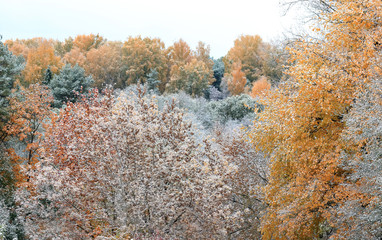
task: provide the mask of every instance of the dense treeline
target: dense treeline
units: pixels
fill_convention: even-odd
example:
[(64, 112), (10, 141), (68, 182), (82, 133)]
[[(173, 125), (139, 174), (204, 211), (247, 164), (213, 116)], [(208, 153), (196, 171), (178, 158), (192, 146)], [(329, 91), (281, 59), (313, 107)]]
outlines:
[[(81, 35), (61, 41), (40, 38), (0, 41), (0, 190), (0, 239), (382, 239), (381, 134), (382, 97), (381, 90), (381, 69), (382, 5), (380, 1), (337, 0), (333, 1), (310, 1), (308, 6), (315, 14), (314, 36), (295, 39), (277, 45), (266, 43), (258, 36), (240, 36), (226, 55), (219, 59), (210, 58), (208, 46), (201, 42), (193, 49), (182, 39), (167, 47), (159, 38), (130, 37), (124, 42), (110, 41), (99, 35)], [(306, 1), (290, 1), (294, 4)]]
[[(26, 64), (24, 69), (19, 78), (20, 84), (24, 86), (35, 83), (40, 83), (48, 84), (53, 77), (62, 74), (64, 65), (73, 67), (77, 65), (85, 70), (85, 76), (91, 76), (94, 82), (92, 84), (80, 83), (86, 86), (90, 86), (102, 89), (111, 84), (115, 88), (125, 88), (132, 84), (148, 84), (151, 89), (156, 90), (160, 93), (172, 93), (183, 91), (192, 96), (204, 96), (208, 91), (209, 86), (213, 85), (219, 90), (224, 75), (228, 90), (235, 96), (245, 92), (249, 93), (253, 83), (261, 77), (267, 78), (269, 82), (276, 84), (282, 79), (282, 66), (286, 63), (285, 52), (281, 48), (263, 42), (259, 36), (242, 36), (235, 41), (235, 45), (224, 59), (214, 60), (210, 58), (210, 48), (200, 41), (194, 51), (185, 41), (181, 40), (166, 48), (163, 42), (157, 38), (129, 37), (126, 42), (109, 41), (98, 35), (91, 34), (89, 35), (80, 35), (74, 38), (69, 37), (63, 42), (49, 39), (37, 38), (22, 40), (6, 40), (5, 44), (13, 54), (24, 57)], [(71, 71), (66, 68), (67, 76)], [(71, 70), (75, 72), (80, 70)]]

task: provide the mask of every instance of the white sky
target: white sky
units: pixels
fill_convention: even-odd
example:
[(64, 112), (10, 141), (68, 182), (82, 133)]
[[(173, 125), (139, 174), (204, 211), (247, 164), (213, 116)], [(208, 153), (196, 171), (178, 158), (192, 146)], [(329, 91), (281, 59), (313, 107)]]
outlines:
[(199, 40), (211, 46), (211, 56), (217, 58), (225, 55), (232, 46), (235, 39), (241, 35), (259, 35), (266, 41), (276, 40), (282, 37), (283, 32), (287, 31), (292, 22), (292, 17), (282, 17), (282, 11), (279, 5), (279, 0), (196, 0), (190, 1), (172, 0), (28, 0), (0, 0), (0, 34), (3, 35), (3, 40), (21, 38), (43, 37), (63, 40), (68, 37), (83, 34), (98, 33), (109, 40), (126, 40), (128, 36), (157, 37), (164, 41), (167, 47), (181, 38), (186, 41), (194, 50)]

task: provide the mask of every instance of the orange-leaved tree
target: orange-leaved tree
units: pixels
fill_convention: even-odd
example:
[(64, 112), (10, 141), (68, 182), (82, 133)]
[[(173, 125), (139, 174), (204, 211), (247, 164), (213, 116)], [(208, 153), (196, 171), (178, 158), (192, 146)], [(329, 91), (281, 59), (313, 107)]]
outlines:
[(86, 73), (92, 76), (95, 82), (95, 86), (99, 88), (103, 88), (107, 85), (112, 85), (115, 87), (123, 87), (123, 82), (126, 77), (126, 68), (122, 61), (122, 42), (107, 42), (107, 43), (98, 48), (99, 49), (94, 48), (89, 51), (86, 56), (86, 61), (84, 67)]
[(190, 46), (183, 40), (181, 38), (180, 40), (176, 42), (171, 46), (167, 49), (168, 55), (170, 60), (170, 64), (173, 65), (183, 65), (191, 61), (191, 60), (193, 56)]
[(166, 92), (174, 92), (182, 90), (193, 96), (201, 96), (207, 88), (213, 81), (213, 72), (212, 70), (213, 62), (210, 58), (209, 53), (209, 46), (205, 46), (205, 44), (199, 41), (196, 51), (192, 51), (187, 43), (181, 39), (167, 49), (169, 61), (169, 78), (166, 87)]
[(256, 35), (254, 36), (248, 35), (244, 35), (236, 39), (234, 43), (234, 47), (231, 48), (227, 54), (223, 59), (225, 66), (226, 73), (231, 73), (238, 64), (242, 66), (242, 70), (245, 74), (246, 78), (251, 82), (257, 80), (262, 74), (262, 68), (264, 63), (263, 59), (261, 55), (261, 50), (264, 44), (260, 36)]
[(28, 55), (29, 49), (21, 40), (6, 40), (5, 43), (10, 51), (15, 55), (17, 56), (22, 55), (26, 60)]
[(73, 47), (69, 52), (65, 53), (65, 54), (62, 60), (63, 60), (63, 62), (67, 64), (71, 64), (73, 66), (77, 65), (76, 64), (82, 67), (84, 67), (86, 60), (86, 54), (83, 52), (77, 47)]
[(211, 70), (214, 64), (213, 60), (210, 57), (210, 47), (208, 44), (206, 47), (205, 43), (204, 43), (200, 41), (197, 46), (194, 54), (198, 61), (203, 61)]
[(264, 94), (271, 88), (271, 84), (270, 84), (265, 76), (262, 76), (259, 80), (255, 81), (252, 85), (251, 94), (249, 94), (253, 97), (255, 97)]
[(58, 73), (59, 69), (63, 66), (60, 57), (56, 56), (55, 55), (53, 46), (51, 45), (49, 41), (45, 40), (38, 46), (40, 47), (34, 48), (29, 50), (26, 64), (25, 68), (23, 72), (25, 86), (26, 85), (37, 83), (41, 83), (44, 79), (45, 73), (48, 68), (54, 73)]
[(101, 36), (99, 34), (95, 35), (93, 34), (89, 34), (91, 35), (80, 35), (76, 36), (73, 42), (73, 46), (79, 48), (81, 51), (86, 52), (94, 48), (97, 48), (101, 46), (105, 43), (106, 40)]
[(259, 149), (269, 154), (272, 159), (269, 184), (265, 189), (268, 208), (262, 220), (262, 233), (264, 239), (311, 239), (335, 234), (341, 237), (341, 230), (331, 222), (336, 216), (336, 207), (348, 199), (351, 195), (344, 186), (348, 172), (341, 166), (341, 153), (347, 149), (347, 145), (340, 136), (346, 127), (342, 119), (349, 111), (358, 91), (362, 90), (363, 84), (380, 75), (380, 46), (382, 18), (382, 2), (374, 0), (363, 1), (357, 0), (322, 1), (330, 7), (330, 11), (322, 11), (318, 16), (323, 29), (315, 29), (323, 37), (298, 41), (291, 50), (293, 65), (289, 71), (292, 80), (279, 89), (271, 92), (266, 100), (266, 108), (255, 124), (250, 136)]
[(245, 74), (242, 70), (242, 68), (240, 64), (234, 67), (231, 73), (231, 76), (226, 76), (227, 80), (227, 85), (229, 92), (230, 90), (231, 95), (239, 95), (244, 92), (245, 86), (247, 82), (247, 77), (246, 79)]
[(169, 77), (168, 82), (175, 75), (177, 75), (180, 67), (184, 66), (192, 60), (193, 56), (193, 54), (190, 47), (184, 40), (180, 39), (179, 41), (175, 42), (172, 46), (168, 47), (166, 51), (168, 59)]
[[(158, 38), (142, 38), (140, 36), (136, 37), (129, 37), (128, 41), (125, 42), (122, 49), (123, 53), (123, 63), (127, 65), (128, 67), (126, 72), (127, 76), (127, 81), (126, 85), (137, 83), (146, 83), (149, 74), (154, 70), (158, 72), (158, 79), (162, 82), (161, 86), (163, 86), (166, 80), (167, 72), (167, 61), (165, 53), (165, 46), (163, 42)], [(163, 88), (164, 87), (160, 87), (162, 92)]]
[(9, 110), (10, 118), (7, 124), (4, 128), (7, 134), (13, 138), (13, 145), (7, 149), (7, 151), (12, 161), (12, 164), (17, 185), (20, 185), (29, 181), (29, 175), (30, 171), (34, 170), (35, 166), (38, 161), (40, 144), (43, 136), (43, 132), (45, 121), (53, 116), (50, 108), (50, 104), (53, 100), (53, 97), (47, 87), (36, 84), (32, 84), (27, 88), (22, 87), (19, 91), (14, 93), (9, 99)]
[(40, 47), (44, 42), (49, 44), (53, 46), (54, 41), (51, 39), (47, 39), (39, 37), (35, 37), (37, 38), (26, 39), (6, 40), (5, 43), (8, 47), (10, 51), (14, 54), (18, 56), (21, 55), (26, 59), (28, 58), (29, 51), (32, 49), (36, 49)]

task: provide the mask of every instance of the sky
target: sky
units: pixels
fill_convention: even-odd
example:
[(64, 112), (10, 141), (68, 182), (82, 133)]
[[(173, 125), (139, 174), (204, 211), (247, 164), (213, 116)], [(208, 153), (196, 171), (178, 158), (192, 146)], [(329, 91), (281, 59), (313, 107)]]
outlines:
[(125, 41), (129, 36), (156, 37), (160, 38), (168, 47), (181, 38), (194, 50), (199, 40), (211, 46), (211, 56), (218, 58), (225, 55), (233, 45), (235, 40), (241, 35), (259, 35), (267, 42), (280, 40), (284, 33), (288, 32), (296, 19), (290, 14), (284, 17), (278, 0), (194, 0), (190, 1), (176, 0), (32, 0), (0, 0), (0, 33), (4, 40), (17, 38), (22, 39), (37, 37), (42, 37), (63, 40), (70, 36), (74, 37), (79, 34), (99, 34), (109, 40), (116, 40)]

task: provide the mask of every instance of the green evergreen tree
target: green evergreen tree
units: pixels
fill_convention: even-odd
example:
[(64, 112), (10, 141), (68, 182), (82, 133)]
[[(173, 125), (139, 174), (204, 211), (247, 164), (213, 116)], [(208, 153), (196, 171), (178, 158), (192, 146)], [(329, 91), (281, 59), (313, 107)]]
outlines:
[(152, 69), (148, 75), (147, 76), (147, 86), (148, 90), (153, 92), (154, 93), (159, 93), (159, 89), (158, 87), (161, 81), (159, 80), (159, 76), (158, 71), (155, 70), (157, 69)]
[(48, 85), (49, 85), (49, 84), (53, 78), (53, 74), (50, 68), (51, 67), (48, 67), (45, 73), (44, 80), (43, 79), (43, 84)]
[(220, 86), (223, 76), (224, 78), (224, 74), (225, 68), (224, 63), (221, 58), (217, 59), (214, 59), (213, 71), (215, 80), (212, 84), (213, 86), (219, 90), (220, 90)]
[(7, 111), (8, 105), (7, 97), (11, 94), (11, 90), (17, 75), (23, 70), (24, 66), (24, 59), (21, 57), (17, 57), (12, 54), (8, 49), (6, 45), (4, 45), (0, 40), (0, 138), (1, 142), (5, 140), (5, 135), (2, 130), (4, 125), (7, 121), (8, 117)]
[(53, 107), (61, 108), (64, 103), (69, 101), (74, 102), (78, 99), (79, 93), (86, 93), (90, 88), (94, 81), (91, 76), (86, 76), (84, 69), (77, 65), (76, 64), (73, 68), (69, 63), (63, 67), (58, 75), (55, 75), (49, 84), (50, 89), (51, 88), (54, 99)]
[(212, 115), (214, 120), (223, 123), (225, 123), (230, 120), (241, 120), (248, 115), (252, 114), (252, 118), (254, 118), (255, 114), (263, 109), (263, 106), (255, 101), (255, 100), (248, 95), (242, 94), (243, 95), (232, 96), (220, 101), (211, 101), (208, 106), (209, 111)]

